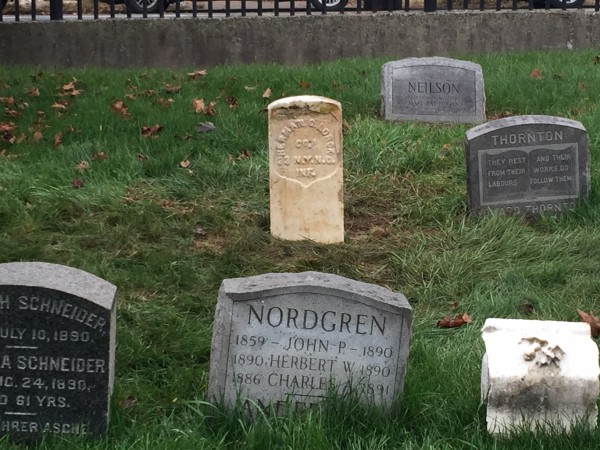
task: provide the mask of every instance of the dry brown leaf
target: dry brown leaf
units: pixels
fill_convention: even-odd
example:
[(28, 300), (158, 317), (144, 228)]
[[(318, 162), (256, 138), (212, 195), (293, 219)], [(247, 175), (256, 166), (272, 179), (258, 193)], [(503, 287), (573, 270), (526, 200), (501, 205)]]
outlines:
[(54, 147), (57, 147), (61, 145), (62, 143), (62, 132), (59, 132), (55, 134), (54, 139)]
[(161, 106), (165, 108), (170, 107), (174, 102), (175, 101), (171, 98), (165, 99), (161, 98), (157, 100), (157, 103)]
[(98, 151), (96, 154), (92, 155), (91, 159), (94, 161), (98, 159), (107, 160), (109, 159), (105, 152), (103, 151)]
[(41, 131), (37, 130), (35, 132), (34, 130), (32, 137), (33, 141), (37, 144), (38, 143), (43, 139), (43, 135)]
[(90, 167), (90, 165), (88, 161), (82, 160), (74, 167), (75, 170), (80, 171), (85, 171), (89, 169)]
[(211, 101), (205, 110), (205, 114), (211, 116), (216, 114), (216, 109), (215, 111), (216, 103), (215, 101)]
[(10, 122), (6, 123), (0, 122), (0, 133), (10, 133), (14, 131), (17, 127), (14, 122)]
[(31, 97), (37, 97), (40, 95), (40, 91), (38, 87), (32, 87), (27, 90), (26, 89), (26, 94)]
[(144, 137), (153, 137), (157, 135), (162, 129), (162, 128), (163, 127), (158, 124), (156, 124), (152, 126), (142, 126), (141, 131), (141, 135)]
[(12, 97), (0, 97), (0, 103), (1, 103), (7, 106), (13, 105), (15, 102), (15, 101), (14, 97), (10, 96)]
[(238, 99), (232, 96), (228, 96), (227, 99), (227, 103), (228, 101), (229, 108), (237, 108), (238, 106)]
[(202, 76), (206, 76), (207, 74), (207, 70), (198, 70), (193, 72), (187, 73), (187, 74), (190, 79), (195, 79)]
[(165, 86), (165, 91), (169, 93), (176, 93), (180, 92), (181, 88), (181, 86), (175, 86), (167, 84)]
[(204, 101), (202, 98), (200, 99), (193, 99), (192, 102), (193, 108), (194, 106), (195, 113), (204, 113), (205, 108)]
[(541, 80), (544, 78), (541, 73), (540, 69), (538, 68), (534, 68), (530, 74), (530, 77), (534, 79)]
[(191, 163), (190, 161), (186, 159), (186, 160), (180, 162), (179, 166), (183, 168), (187, 168), (189, 167)]
[(263, 92), (262, 97), (267, 99), (271, 97), (272, 93), (271, 89), (269, 88), (268, 88)]
[(7, 108), (4, 108), (5, 115), (10, 118), (16, 118), (22, 115), (21, 114), (19, 111), (18, 111)]
[(67, 104), (60, 102), (56, 102), (51, 105), (51, 108), (56, 110), (58, 111), (62, 110), (66, 110), (68, 104)]
[(591, 333), (592, 337), (597, 338), (600, 336), (600, 320), (595, 316), (591, 314), (586, 313), (578, 309), (577, 308), (577, 312), (582, 322), (585, 322), (589, 324), (591, 329)]
[(130, 395), (125, 399), (122, 399), (118, 401), (118, 406), (123, 409), (127, 409), (132, 407), (136, 405), (137, 404), (137, 400), (134, 396)]
[(81, 178), (74, 178), (72, 182), (72, 186), (76, 189), (78, 189), (83, 188), (84, 184), (84, 180)]
[(127, 93), (126, 95), (125, 93), (125, 97), (130, 100), (134, 100), (138, 97), (135, 96), (137, 95), (132, 93)]
[(454, 317), (448, 316), (445, 317), (441, 320), (437, 322), (437, 328), (456, 328), (472, 322), (472, 320), (468, 314), (464, 313), (465, 314), (459, 314)]
[(156, 94), (156, 91), (149, 89), (147, 89), (143, 91), (142, 90), (142, 94), (146, 96), (152, 96)]
[(308, 89), (310, 87), (310, 83), (303, 81), (301, 81), (297, 84), (303, 89)]
[(59, 95), (64, 96), (76, 96), (80, 95), (82, 91), (77, 89), (76, 90), (75, 84), (78, 80), (74, 78), (73, 79), (73, 80), (66, 84), (62, 86), (59, 90)]
[(122, 116), (126, 117), (132, 115), (128, 112), (128, 108), (127, 106), (122, 100), (118, 99), (112, 104), (111, 105), (111, 111)]

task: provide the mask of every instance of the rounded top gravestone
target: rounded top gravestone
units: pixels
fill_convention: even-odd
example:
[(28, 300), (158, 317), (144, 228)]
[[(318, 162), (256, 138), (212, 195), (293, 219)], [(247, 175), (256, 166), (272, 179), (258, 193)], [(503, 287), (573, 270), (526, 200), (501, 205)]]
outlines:
[(40, 262), (0, 263), (0, 434), (7, 434), (20, 439), (38, 439), (44, 434), (100, 435), (106, 433), (109, 420), (109, 403), (114, 377), (116, 286), (85, 271), (60, 265)]
[(401, 394), (407, 362), (412, 310), (405, 297), (382, 287), (324, 273), (305, 272), (301, 273), (268, 274), (245, 278), (224, 280), (220, 290), (213, 331), (208, 397), (232, 406), (239, 400), (247, 412), (254, 414), (257, 407), (273, 407), (277, 414), (284, 413), (289, 406), (297, 411), (322, 402), (331, 391), (341, 395), (352, 394), (362, 402), (389, 407)]

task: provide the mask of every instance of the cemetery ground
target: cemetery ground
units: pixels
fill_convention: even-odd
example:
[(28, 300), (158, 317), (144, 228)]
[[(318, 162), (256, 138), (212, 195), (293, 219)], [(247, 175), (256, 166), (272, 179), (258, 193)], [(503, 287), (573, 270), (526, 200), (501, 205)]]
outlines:
[[(502, 448), (595, 449), (600, 447), (600, 432), (577, 429), (571, 435), (527, 433), (498, 440), (487, 435), (479, 386), (483, 344), (479, 331), (487, 317), (579, 321), (578, 310), (600, 314), (600, 201), (598, 194), (600, 56), (590, 51), (535, 53), (462, 57), (482, 65), (487, 99), (487, 120), (519, 114), (548, 114), (580, 120), (590, 133), (592, 195), (575, 210), (558, 217), (543, 216), (533, 221), (494, 214), (476, 218), (467, 212), (464, 137), (469, 126), (385, 122), (379, 117), (380, 69), (385, 60), (347, 60), (307, 67), (255, 65), (181, 71), (84, 69), (59, 71), (0, 67), (0, 262), (45, 261), (83, 269), (113, 283), (118, 287), (116, 373), (110, 432), (106, 438), (89, 442), (67, 437), (46, 439), (40, 449), (270, 449), (385, 449)], [(402, 292), (414, 308), (413, 331), (403, 398), (387, 413), (359, 405), (350, 398), (332, 398), (319, 410), (247, 421), (242, 411), (228, 411), (205, 403), (213, 318), (218, 289), (223, 279), (273, 272), (299, 272), (309, 270), (332, 273)], [(344, 122), (344, 163), (345, 243), (333, 245), (279, 241), (269, 234), (268, 147), (266, 105), (281, 97), (302, 94), (322, 95), (342, 102)], [(438, 327), (447, 316), (468, 322), (457, 328)], [(3, 437), (1, 448), (20, 448)]]

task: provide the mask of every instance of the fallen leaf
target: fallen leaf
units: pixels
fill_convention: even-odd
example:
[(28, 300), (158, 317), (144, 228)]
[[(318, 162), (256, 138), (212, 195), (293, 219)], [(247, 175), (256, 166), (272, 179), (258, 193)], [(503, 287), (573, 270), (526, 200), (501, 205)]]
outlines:
[(307, 89), (310, 87), (310, 83), (304, 81), (300, 81), (298, 84), (301, 88), (306, 90)]
[(72, 184), (75, 189), (79, 189), (83, 188), (84, 184), (84, 180), (81, 178), (74, 178), (72, 182)]
[(175, 101), (171, 98), (166, 99), (160, 98), (157, 101), (157, 103), (161, 106), (165, 108), (170, 107), (174, 102)]
[(207, 70), (198, 70), (193, 72), (187, 73), (187, 74), (190, 79), (195, 79), (202, 76), (206, 76), (207, 74)]
[(135, 96), (137, 95), (132, 93), (127, 93), (126, 95), (125, 93), (125, 97), (130, 100), (134, 100), (138, 97)]
[(189, 167), (191, 163), (190, 161), (186, 159), (186, 160), (180, 162), (179, 166), (183, 168), (187, 168)]
[(25, 91), (28, 96), (34, 97), (38, 97), (40, 94), (39, 88), (37, 87), (32, 87)]
[(541, 73), (540, 69), (538, 68), (534, 68), (530, 74), (530, 77), (534, 79), (541, 80), (544, 78)]
[(136, 405), (137, 404), (137, 400), (134, 396), (130, 395), (126, 398), (118, 401), (118, 406), (123, 409), (127, 409), (132, 407)]
[(74, 79), (70, 82), (62, 86), (59, 90), (59, 95), (64, 96), (76, 96), (80, 95), (82, 91), (77, 89), (76, 90), (75, 84), (78, 80), (74, 78), (72, 78)]
[(57, 110), (66, 110), (68, 104), (67, 104), (60, 102), (56, 102), (51, 105), (52, 110), (53, 109)]
[(0, 133), (9, 133), (14, 131), (17, 127), (13, 122), (10, 122), (6, 123), (0, 122)]
[(153, 137), (157, 135), (162, 129), (162, 128), (163, 127), (158, 124), (149, 127), (147, 126), (142, 126), (141, 131), (141, 135), (144, 137)]
[(214, 131), (215, 127), (213, 123), (211, 122), (202, 122), (204, 123), (199, 123), (195, 128), (196, 131), (200, 133)]
[(107, 160), (109, 159), (105, 152), (104, 151), (100, 151), (90, 157), (93, 161), (99, 159), (103, 160)]
[(33, 141), (37, 144), (38, 143), (43, 139), (43, 135), (41, 131), (37, 130), (33, 133), (32, 137)]
[(126, 117), (132, 115), (128, 112), (128, 108), (127, 106), (122, 100), (118, 99), (112, 104), (111, 105), (111, 110), (115, 113)]
[(255, 86), (245, 85), (244, 88), (246, 91), (252, 91), (256, 90), (257, 86)]
[(192, 99), (192, 104), (196, 113), (204, 113), (205, 108), (204, 101), (203, 99)]
[(437, 328), (456, 328), (461, 326), (472, 322), (472, 320), (468, 314), (464, 313), (465, 314), (459, 314), (452, 318), (449, 316), (444, 317), (443, 319), (437, 322)]
[(8, 106), (13, 105), (15, 102), (14, 97), (10, 96), (12, 97), (0, 97), (0, 103), (1, 103)]
[(600, 336), (600, 320), (596, 316), (589, 314), (577, 309), (577, 312), (582, 322), (585, 322), (589, 324), (591, 329), (591, 333), (592, 337), (596, 338)]
[(167, 84), (165, 86), (165, 91), (169, 93), (176, 93), (180, 92), (181, 88), (179, 85), (175, 86)]
[(249, 151), (245, 149), (241, 149), (236, 159), (239, 160), (248, 159), (252, 157), (252, 152)]
[(147, 89), (143, 91), (142, 90), (142, 94), (146, 96), (152, 96), (156, 94), (156, 91), (149, 89)]
[(238, 106), (238, 101), (235, 97), (231, 96), (228, 96), (227, 99), (227, 103), (228, 101), (229, 108), (237, 108)]
[(215, 101), (211, 101), (205, 110), (205, 114), (210, 116), (215, 115), (216, 111), (215, 112), (216, 103)]
[(10, 118), (16, 118), (22, 115), (21, 114), (19, 111), (18, 111), (7, 108), (5, 108), (4, 111), (5, 111), (5, 115)]
[(12, 160), (17, 158), (20, 156), (16, 154), (12, 154), (8, 153), (5, 149), (2, 149), (0, 152), (0, 157), (2, 157), (8, 160)]
[(269, 88), (268, 88), (263, 92), (262, 97), (267, 99), (271, 97), (272, 93), (271, 89)]
[(61, 145), (62, 143), (62, 132), (59, 132), (55, 134), (54, 139), (54, 147), (57, 147)]
[(80, 171), (84, 171), (89, 169), (90, 167), (89, 163), (87, 161), (83, 160), (82, 159), (74, 168), (75, 170)]
[(520, 312), (527, 315), (532, 314), (534, 310), (534, 306), (530, 303), (527, 302), (523, 303), (519, 306), (519, 312)]

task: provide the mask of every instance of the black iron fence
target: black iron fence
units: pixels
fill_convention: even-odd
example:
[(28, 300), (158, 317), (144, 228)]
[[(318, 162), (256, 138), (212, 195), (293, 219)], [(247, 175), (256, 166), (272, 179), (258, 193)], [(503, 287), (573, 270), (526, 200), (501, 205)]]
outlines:
[(521, 9), (538, 10), (561, 9), (600, 10), (600, 0), (186, 0), (51, 0), (47, 2), (40, 0), (0, 0), (0, 22), (48, 20), (79, 20), (128, 17), (126, 18), (170, 17), (179, 18), (183, 17), (202, 18), (246, 16), (284, 16), (326, 14), (357, 14), (384, 11), (416, 11), (429, 12), (459, 10), (516, 10)]

